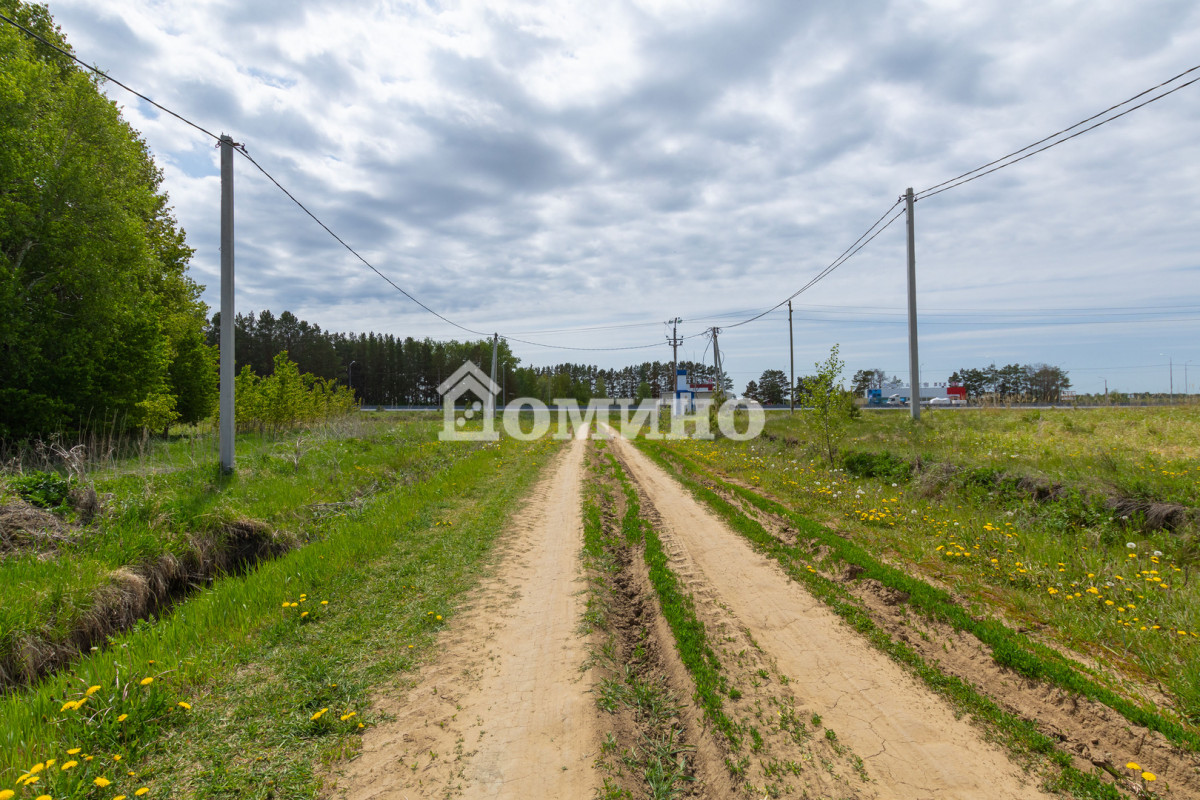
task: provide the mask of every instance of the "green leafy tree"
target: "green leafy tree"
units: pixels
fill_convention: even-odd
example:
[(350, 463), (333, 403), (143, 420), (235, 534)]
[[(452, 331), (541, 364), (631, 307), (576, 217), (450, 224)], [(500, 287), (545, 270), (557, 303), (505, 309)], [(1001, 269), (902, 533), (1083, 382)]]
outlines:
[[(161, 177), (140, 137), (124, 122), (116, 106), (100, 92), (96, 81), (59, 53), (6, 25), (0, 27), (0, 308), (0, 437), (27, 437), (110, 418), (129, 427), (160, 424), (189, 403), (177, 393), (186, 382), (172, 383), (171, 366), (177, 351), (168, 332), (177, 318), (204, 314), (197, 287), (185, 274), (190, 254), (160, 189)], [(44, 7), (8, 0), (0, 0), (0, 9), (50, 41), (69, 48)]]
[(840, 382), (845, 363), (839, 358), (839, 345), (834, 344), (826, 361), (815, 363), (816, 375), (805, 377), (803, 392), (800, 398), (803, 405), (812, 409), (812, 414), (808, 417), (816, 430), (818, 438), (831, 466), (835, 463), (838, 445), (856, 410), (852, 394), (843, 389)]
[(239, 429), (275, 433), (307, 423), (318, 422), (350, 413), (357, 406), (353, 394), (348, 387), (340, 386), (333, 380), (322, 379), (307, 373), (300, 373), (297, 365), (290, 360), (286, 352), (275, 354), (272, 374), (264, 377), (257, 375), (247, 364), (235, 379), (235, 416)]
[(743, 393), (746, 398), (753, 400), (757, 402), (761, 402), (759, 385), (756, 381), (752, 380), (747, 383), (747, 384)]

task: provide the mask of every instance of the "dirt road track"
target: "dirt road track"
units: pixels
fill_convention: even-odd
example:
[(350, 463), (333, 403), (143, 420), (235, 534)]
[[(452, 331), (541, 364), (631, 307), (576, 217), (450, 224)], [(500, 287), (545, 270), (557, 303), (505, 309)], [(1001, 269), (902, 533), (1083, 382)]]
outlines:
[(378, 709), (396, 717), (365, 735), (363, 754), (347, 766), (337, 788), (349, 800), (451, 797), (537, 799), (592, 797), (599, 782), (592, 765), (599, 748), (599, 722), (588, 674), (579, 669), (587, 657), (587, 642), (577, 634), (583, 604), (579, 554), (582, 546), (581, 485), (585, 441), (577, 438), (558, 455), (514, 522), (514, 532), (503, 547), (495, 577), (486, 580), (474, 597), (470, 608), (454, 617), (442, 640), (445, 651), (417, 676), (410, 689), (377, 700)]
[(706, 509), (656, 465), (627, 442), (618, 439), (617, 450), (660, 519), (654, 520), (671, 555), (672, 567), (698, 597), (725, 605), (790, 679), (798, 697), (861, 756), (880, 796), (916, 800), (927, 798), (1018, 800), (1047, 796), (996, 747), (983, 741), (978, 730), (955, 716), (947, 704), (870, 645)]

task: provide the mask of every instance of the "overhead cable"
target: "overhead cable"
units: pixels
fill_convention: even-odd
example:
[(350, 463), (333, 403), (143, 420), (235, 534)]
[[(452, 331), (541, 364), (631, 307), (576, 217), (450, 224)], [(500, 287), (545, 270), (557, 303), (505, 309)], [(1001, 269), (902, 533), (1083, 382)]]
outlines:
[(48, 40), (5, 15), (0, 14), (0, 19), (19, 29), (28, 36), (44, 44), (74, 61), (86, 69), (122, 88), (160, 110), (176, 118), (218, 142), (220, 137), (191, 120), (160, 104), (112, 77), (103, 71), (86, 63), (67, 50)]
[(1120, 113), (1102, 120), (1069, 136), (1059, 139), (1062, 135), (1080, 126), (1104, 116), (1117, 109), (1165, 86), (1199, 69), (1197, 65), (1169, 79), (1103, 111), (1018, 150), (916, 193), (913, 199), (920, 200), (945, 192), (1014, 164), (1071, 140), (1200, 81), (1200, 77), (1195, 78), (1127, 109)]
[(851, 258), (904, 214), (903, 209), (879, 228), (880, 224), (901, 201), (897, 200), (885, 213), (845, 251), (813, 278), (798, 290), (767, 310), (742, 321), (725, 326), (727, 328), (735, 328), (755, 321), (781, 307), (819, 282)]

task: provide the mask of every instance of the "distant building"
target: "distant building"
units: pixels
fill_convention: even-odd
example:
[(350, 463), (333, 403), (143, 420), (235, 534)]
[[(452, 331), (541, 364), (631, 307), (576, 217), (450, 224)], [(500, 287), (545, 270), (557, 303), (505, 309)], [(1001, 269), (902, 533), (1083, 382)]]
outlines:
[(694, 413), (697, 400), (712, 400), (715, 390), (715, 384), (710, 382), (691, 383), (686, 369), (677, 369), (676, 386), (672, 413), (679, 415), (690, 413)]

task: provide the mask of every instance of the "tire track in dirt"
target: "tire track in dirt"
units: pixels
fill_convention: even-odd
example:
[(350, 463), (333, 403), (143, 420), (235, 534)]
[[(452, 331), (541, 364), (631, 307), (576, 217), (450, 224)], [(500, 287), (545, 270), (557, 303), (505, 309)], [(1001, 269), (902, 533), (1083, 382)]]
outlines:
[(336, 789), (347, 800), (398, 798), (591, 798), (599, 782), (592, 765), (599, 748), (600, 734), (590, 677), (580, 669), (588, 655), (588, 642), (577, 633), (583, 608), (580, 555), (582, 545), (581, 486), (585, 440), (576, 439), (554, 460), (515, 520), (509, 540), (503, 544), (496, 575), (484, 580), (470, 607), (455, 616), (443, 637), (444, 652), (397, 692), (377, 698), (377, 711), (395, 718), (366, 733), (362, 754), (345, 767)]
[(880, 798), (987, 798), (991, 800), (1022, 800), (1047, 796), (997, 747), (984, 742), (976, 730), (941, 699), (876, 650), (765, 557), (754, 550), (630, 443), (617, 439), (617, 447), (631, 474), (655, 509), (657, 526), (680, 576), (707, 585), (708, 601), (724, 604), (791, 681), (796, 697), (823, 717), (843, 741), (861, 756)]

